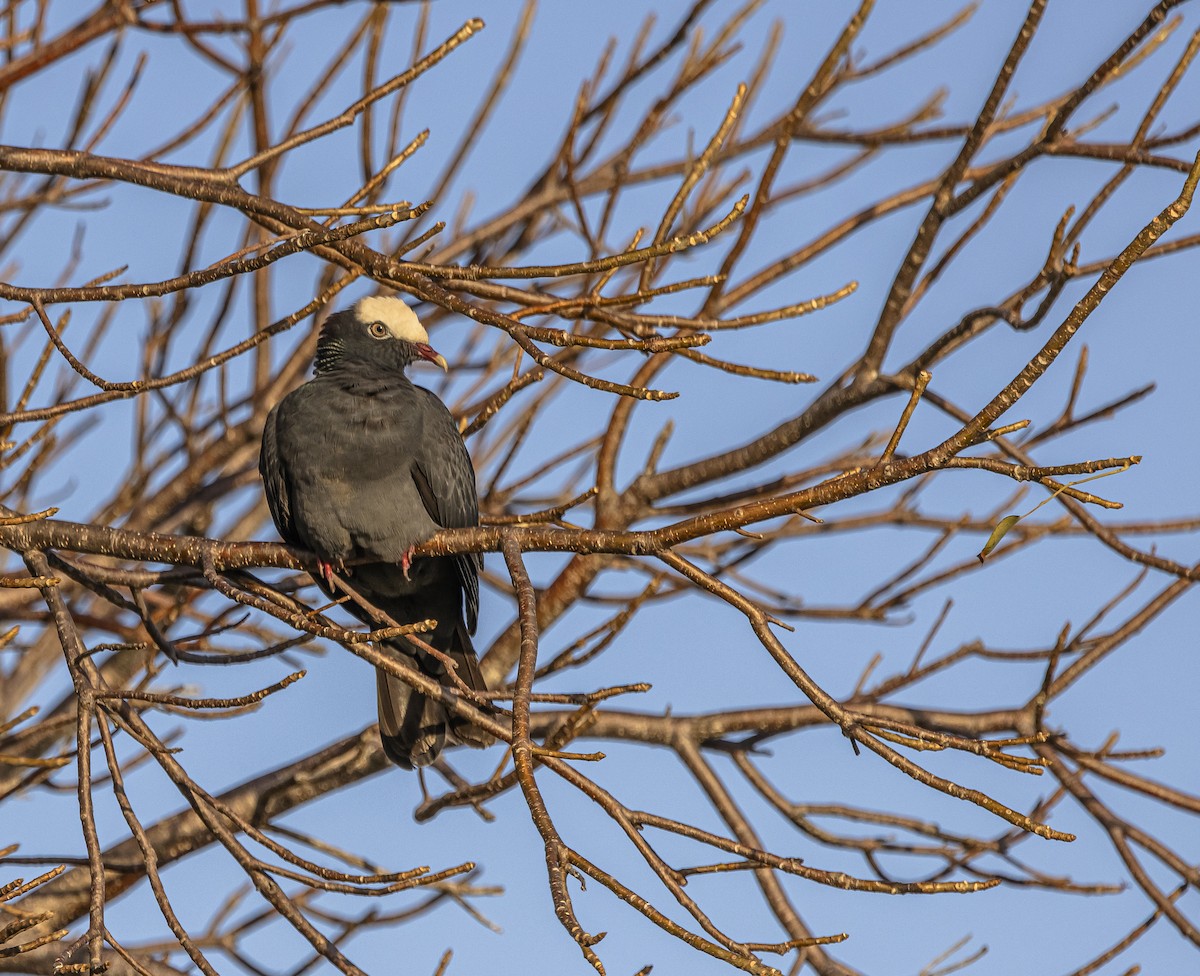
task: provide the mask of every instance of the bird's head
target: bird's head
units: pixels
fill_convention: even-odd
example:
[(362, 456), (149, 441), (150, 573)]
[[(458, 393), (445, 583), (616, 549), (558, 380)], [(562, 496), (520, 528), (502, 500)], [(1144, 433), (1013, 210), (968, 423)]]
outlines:
[(347, 359), (364, 360), (401, 371), (415, 360), (426, 360), (447, 370), (447, 362), (429, 344), (428, 334), (410, 307), (401, 298), (374, 296), (361, 299), (354, 306), (331, 315), (323, 326), (319, 337), (315, 360), (315, 370), (318, 374), (329, 371)]

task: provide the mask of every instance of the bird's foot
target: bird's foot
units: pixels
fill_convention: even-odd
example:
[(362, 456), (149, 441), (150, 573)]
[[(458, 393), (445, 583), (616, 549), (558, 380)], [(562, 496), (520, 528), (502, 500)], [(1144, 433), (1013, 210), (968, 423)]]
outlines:
[(410, 579), (409, 572), (412, 560), (413, 547), (411, 547), (405, 551), (401, 559), (401, 564), (404, 580), (409, 581)]
[(334, 589), (334, 567), (333, 563), (323, 560), (318, 560), (318, 566), (320, 575), (331, 590)]

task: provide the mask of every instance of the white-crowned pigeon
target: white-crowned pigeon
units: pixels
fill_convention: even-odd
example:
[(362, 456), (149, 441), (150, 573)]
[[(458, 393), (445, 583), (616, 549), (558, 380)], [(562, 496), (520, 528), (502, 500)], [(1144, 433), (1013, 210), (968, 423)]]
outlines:
[[(458, 676), (472, 689), (485, 690), (470, 637), (476, 627), (480, 557), (476, 554), (410, 560), (412, 548), (442, 528), (478, 525), (478, 503), (472, 462), (450, 413), (436, 394), (410, 383), (404, 368), (419, 358), (446, 368), (445, 360), (430, 347), (426, 332), (409, 306), (397, 298), (368, 297), (329, 317), (318, 338), (314, 378), (286, 396), (267, 416), (259, 464), (269, 508), (281, 536), (287, 543), (313, 551), (321, 562), (320, 587), (335, 596), (334, 574), (345, 577), (354, 591), (401, 625), (435, 618), (437, 627), (420, 637), (456, 662)], [(377, 671), (379, 726), (384, 752), (405, 769), (429, 765), (448, 742), (483, 747), (492, 741), (486, 733), (382, 670)], [(445, 664), (400, 637), (385, 646), (424, 673), (453, 688)], [(362, 620), (374, 623), (368, 611), (348, 600), (345, 606)]]

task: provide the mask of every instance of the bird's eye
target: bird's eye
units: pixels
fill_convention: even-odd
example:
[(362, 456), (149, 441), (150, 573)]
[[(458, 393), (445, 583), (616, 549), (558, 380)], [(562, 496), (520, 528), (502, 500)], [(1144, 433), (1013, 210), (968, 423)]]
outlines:
[(369, 334), (376, 339), (383, 339), (388, 337), (389, 333), (387, 327), (381, 322), (372, 322), (368, 328)]

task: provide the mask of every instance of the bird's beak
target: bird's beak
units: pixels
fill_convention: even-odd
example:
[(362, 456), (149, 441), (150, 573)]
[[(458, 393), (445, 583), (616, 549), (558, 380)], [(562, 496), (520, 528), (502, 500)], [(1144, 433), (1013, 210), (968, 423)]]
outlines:
[(419, 357), (437, 365), (448, 372), (448, 364), (444, 357), (437, 353), (432, 347), (427, 344), (415, 344)]

